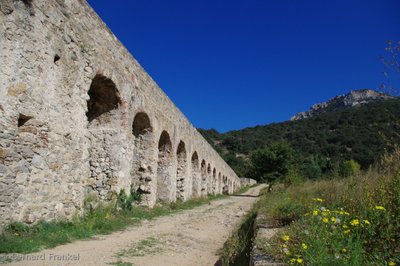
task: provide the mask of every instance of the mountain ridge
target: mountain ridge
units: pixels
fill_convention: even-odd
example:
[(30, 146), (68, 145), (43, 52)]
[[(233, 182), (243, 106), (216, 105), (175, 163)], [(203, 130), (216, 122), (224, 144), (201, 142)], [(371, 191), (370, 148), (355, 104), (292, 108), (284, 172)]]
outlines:
[(347, 109), (363, 105), (372, 102), (386, 100), (390, 99), (394, 99), (395, 97), (385, 93), (376, 91), (371, 89), (362, 89), (358, 90), (353, 90), (346, 94), (338, 95), (330, 99), (325, 102), (317, 103), (311, 106), (309, 110), (304, 112), (300, 112), (296, 114), (290, 118), (291, 121), (304, 119), (312, 117), (319, 115), (323, 113), (332, 112), (344, 109)]

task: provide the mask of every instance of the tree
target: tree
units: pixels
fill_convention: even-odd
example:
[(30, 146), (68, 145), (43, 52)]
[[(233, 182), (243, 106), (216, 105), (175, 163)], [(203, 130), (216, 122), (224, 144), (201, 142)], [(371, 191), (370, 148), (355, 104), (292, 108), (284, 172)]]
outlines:
[(346, 160), (348, 161), (344, 161), (341, 165), (341, 174), (343, 177), (347, 177), (355, 175), (359, 173), (360, 171), (360, 166), (356, 161), (352, 160)]
[(271, 185), (278, 180), (282, 179), (284, 177), (288, 174), (294, 163), (294, 151), (292, 147), (286, 142), (276, 142), (272, 144), (259, 149), (252, 153), (251, 158), (251, 174), (253, 178), (261, 182), (267, 182)]
[(380, 59), (384, 66), (384, 69), (383, 73), (385, 77), (385, 82), (380, 85), (381, 89), (386, 92), (393, 95), (399, 95), (399, 92), (395, 85), (396, 81), (399, 82), (400, 72), (400, 41), (387, 41), (387, 45), (385, 49), (386, 53), (385, 55), (380, 57)]

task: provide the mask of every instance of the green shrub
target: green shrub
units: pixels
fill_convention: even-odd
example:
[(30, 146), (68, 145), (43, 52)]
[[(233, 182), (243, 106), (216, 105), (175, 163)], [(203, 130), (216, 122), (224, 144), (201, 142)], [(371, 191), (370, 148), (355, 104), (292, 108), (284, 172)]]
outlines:
[(141, 198), (141, 194), (139, 192), (132, 190), (131, 191), (128, 196), (124, 189), (121, 189), (117, 197), (117, 207), (123, 211), (128, 212), (132, 210), (132, 206), (135, 202), (136, 203), (140, 202)]
[(360, 173), (360, 166), (356, 161), (352, 160), (347, 160), (342, 163), (340, 171), (341, 171), (341, 175), (344, 177), (348, 177), (353, 176)]

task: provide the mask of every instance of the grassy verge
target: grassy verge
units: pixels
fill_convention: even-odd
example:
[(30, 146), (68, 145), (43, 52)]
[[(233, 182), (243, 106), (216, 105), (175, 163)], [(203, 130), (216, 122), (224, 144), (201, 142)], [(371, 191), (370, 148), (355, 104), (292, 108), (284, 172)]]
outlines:
[[(224, 198), (224, 195), (215, 195), (205, 198), (192, 199), (184, 202), (177, 202), (165, 205), (158, 205), (151, 209), (138, 206), (126, 205), (127, 198), (121, 197), (114, 203), (105, 205), (105, 204), (100, 205), (94, 209), (89, 209), (84, 217), (76, 217), (71, 221), (39, 222), (31, 227), (21, 223), (13, 223), (7, 226), (3, 233), (0, 236), (0, 253), (31, 253), (46, 248), (50, 248), (73, 241), (73, 240), (87, 238), (100, 234), (108, 234), (112, 232), (126, 228), (128, 226), (137, 224), (142, 220), (146, 219), (148, 220), (180, 211), (194, 208), (198, 206), (206, 204), (213, 200)], [(125, 205), (121, 210), (121, 206), (121, 200)]]
[(378, 170), (371, 170), (346, 179), (338, 179), (315, 181), (308, 181), (303, 184), (286, 188), (281, 187), (270, 193), (266, 193), (261, 200), (260, 210), (267, 218), (269, 223), (285, 226), (284, 232), (279, 234), (264, 245), (266, 253), (274, 256), (278, 260), (294, 265), (400, 265), (400, 190), (399, 153), (396, 158), (392, 158), (389, 164)]

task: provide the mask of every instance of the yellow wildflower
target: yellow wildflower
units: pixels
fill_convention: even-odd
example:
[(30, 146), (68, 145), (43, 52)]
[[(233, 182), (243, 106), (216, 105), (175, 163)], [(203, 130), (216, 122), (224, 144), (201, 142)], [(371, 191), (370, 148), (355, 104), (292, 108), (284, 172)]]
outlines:
[(351, 213), (345, 212), (343, 213), (347, 216), (351, 215), (349, 214)]
[(286, 242), (290, 240), (290, 239), (289, 235), (284, 235), (282, 238), (282, 240), (286, 241)]
[(346, 253), (347, 251), (347, 249), (346, 248), (342, 248), (341, 251), (341, 252)]
[(355, 226), (359, 225), (359, 220), (357, 219), (352, 219), (354, 220), (350, 221), (350, 225)]
[(317, 216), (319, 213), (319, 211), (317, 210), (313, 210), (313, 216)]
[(385, 211), (386, 210), (385, 207), (381, 206), (375, 206), (376, 211), (377, 210), (380, 210)]
[(348, 229), (349, 227), (347, 225), (343, 225), (343, 227), (344, 229)]
[(284, 248), (286, 248), (288, 246), (285, 244), (280, 245)]
[(367, 220), (363, 220), (364, 223), (368, 225), (370, 225), (370, 222)]
[(303, 243), (302, 242), (302, 247), (304, 250), (308, 249), (308, 248), (307, 244)]
[(303, 259), (299, 258), (297, 259), (297, 263), (302, 264), (303, 263)]
[(330, 220), (334, 223), (336, 223), (336, 218), (335, 217), (331, 217), (331, 219)]
[(350, 232), (350, 230), (346, 230), (345, 229), (344, 234), (349, 234)]
[(391, 261), (389, 261), (388, 264), (390, 266), (394, 266), (397, 264), (395, 262)]
[(329, 222), (328, 218), (325, 217), (321, 220), (325, 223), (328, 223)]
[(325, 201), (321, 198), (313, 198), (314, 201), (319, 202), (323, 202)]

